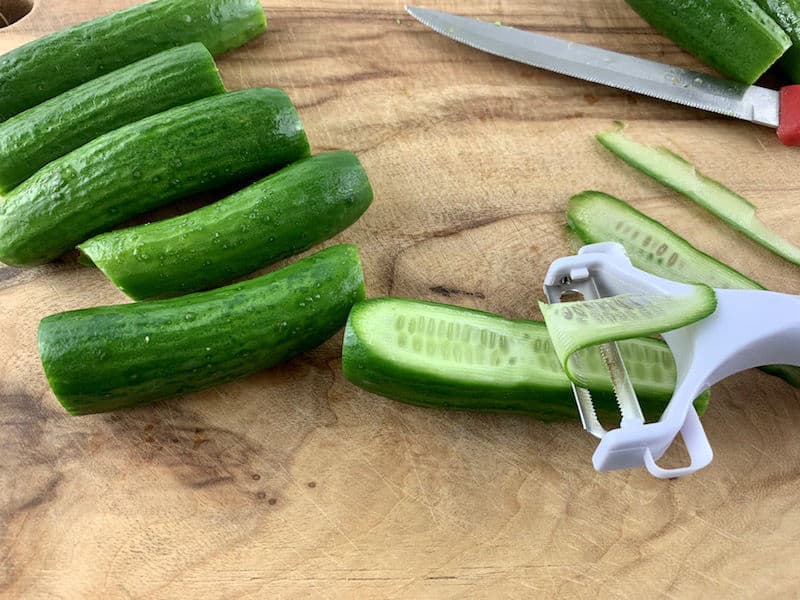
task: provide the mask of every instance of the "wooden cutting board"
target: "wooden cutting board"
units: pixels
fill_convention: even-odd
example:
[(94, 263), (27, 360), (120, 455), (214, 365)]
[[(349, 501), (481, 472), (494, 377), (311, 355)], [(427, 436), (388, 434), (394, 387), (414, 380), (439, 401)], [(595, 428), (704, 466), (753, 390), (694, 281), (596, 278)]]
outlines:
[[(68, 261), (30, 271), (0, 267), (0, 596), (25, 598), (214, 597), (426, 598), (791, 597), (800, 594), (797, 563), (800, 536), (800, 393), (761, 372), (742, 373), (715, 387), (705, 423), (717, 457), (709, 468), (686, 480), (657, 481), (641, 470), (596, 474), (589, 461), (595, 444), (577, 422), (547, 425), (522, 417), (439, 412), (411, 407), (360, 391), (341, 378), (338, 338), (278, 369), (180, 400), (116, 414), (70, 418), (50, 394), (38, 360), (34, 333), (39, 319), (53, 312), (126, 301), (99, 273)], [(542, 275), (551, 260), (569, 252), (564, 231), (564, 209), (569, 196), (584, 189), (600, 189), (629, 200), (697, 245), (776, 290), (800, 294), (800, 270), (773, 257), (686, 201), (623, 165), (596, 144), (593, 134), (624, 118), (637, 140), (666, 144), (756, 203), (766, 223), (800, 243), (800, 150), (781, 147), (772, 131), (573, 80), (487, 56), (439, 37), (404, 15), (401, 0), (277, 0), (268, 7), (270, 33), (219, 60), (227, 87), (284, 86), (297, 103), (315, 151), (346, 147), (359, 153), (374, 183), (376, 202), (362, 220), (336, 239), (361, 246), (370, 296), (409, 296), (479, 308), (516, 318), (536, 318)], [(438, 7), (692, 68), (701, 66), (654, 32), (620, 0), (441, 1)], [(0, 31), (0, 52), (76, 22), (133, 4), (134, 0), (34, 0), (34, 11), (17, 24)]]

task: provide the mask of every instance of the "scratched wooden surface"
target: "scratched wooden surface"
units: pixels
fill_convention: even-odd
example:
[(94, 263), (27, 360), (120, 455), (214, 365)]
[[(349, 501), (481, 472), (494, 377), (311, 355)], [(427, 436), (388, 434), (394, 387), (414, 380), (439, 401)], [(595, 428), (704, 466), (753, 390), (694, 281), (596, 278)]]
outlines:
[[(428, 598), (798, 597), (800, 539), (800, 395), (782, 382), (753, 371), (716, 385), (705, 423), (717, 456), (712, 466), (694, 477), (662, 483), (637, 470), (597, 475), (590, 466), (593, 440), (574, 422), (549, 426), (521, 417), (431, 412), (360, 392), (340, 376), (339, 338), (283, 367), (181, 400), (117, 414), (70, 419), (49, 392), (37, 358), (34, 333), (39, 319), (56, 311), (125, 301), (98, 272), (68, 262), (28, 271), (0, 268), (0, 596), (24, 598), (213, 597)], [(394, 294), (449, 302), (532, 319), (548, 261), (568, 252), (563, 211), (569, 195), (585, 189), (600, 189), (628, 199), (699, 246), (777, 290), (800, 293), (800, 271), (779, 261), (686, 202), (619, 163), (593, 141), (592, 134), (623, 118), (637, 139), (667, 144), (757, 203), (766, 222), (800, 242), (797, 174), (800, 152), (782, 147), (769, 130), (651, 101), (495, 59), (442, 39), (403, 15), (401, 0), (278, 0), (269, 6), (270, 33), (219, 61), (228, 87), (285, 86), (301, 111), (315, 150), (345, 147), (358, 151), (373, 181), (377, 199), (366, 217), (339, 238), (361, 245), (370, 296)], [(436, 6), (689, 67), (699, 64), (658, 36), (619, 0), (439, 1)], [(133, 0), (36, 0), (32, 14), (0, 33), (0, 52), (67, 25), (132, 4)]]

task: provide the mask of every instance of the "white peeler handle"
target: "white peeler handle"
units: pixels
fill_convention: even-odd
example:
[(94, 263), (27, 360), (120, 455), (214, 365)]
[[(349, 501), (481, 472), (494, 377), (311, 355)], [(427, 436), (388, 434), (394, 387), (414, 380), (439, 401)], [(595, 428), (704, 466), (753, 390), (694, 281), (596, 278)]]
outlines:
[(702, 426), (700, 419), (695, 409), (691, 407), (687, 414), (686, 419), (680, 431), (690, 457), (690, 464), (684, 467), (669, 469), (663, 468), (657, 465), (650, 449), (646, 448), (644, 452), (644, 462), (647, 469), (653, 476), (663, 479), (675, 478), (691, 474), (707, 466), (713, 460), (713, 451)]

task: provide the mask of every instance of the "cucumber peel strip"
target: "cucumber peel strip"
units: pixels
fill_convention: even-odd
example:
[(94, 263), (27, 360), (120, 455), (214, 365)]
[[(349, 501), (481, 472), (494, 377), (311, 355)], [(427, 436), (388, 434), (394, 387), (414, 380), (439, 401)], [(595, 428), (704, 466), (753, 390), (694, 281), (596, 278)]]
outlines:
[(649, 146), (631, 140), (622, 133), (623, 127), (620, 123), (617, 129), (595, 135), (597, 140), (619, 158), (668, 187), (682, 194), (716, 216), (747, 237), (792, 263), (800, 266), (800, 248), (778, 235), (757, 218), (755, 205), (718, 182), (706, 177), (685, 159), (666, 148)]
[(717, 300), (713, 289), (704, 285), (695, 285), (688, 294), (682, 296), (625, 294), (592, 300), (551, 304), (539, 303), (556, 353), (566, 374), (572, 382), (583, 387), (588, 387), (588, 375), (581, 366), (582, 361), (574, 359), (579, 351), (605, 343), (662, 333), (683, 327), (707, 317), (716, 310)]

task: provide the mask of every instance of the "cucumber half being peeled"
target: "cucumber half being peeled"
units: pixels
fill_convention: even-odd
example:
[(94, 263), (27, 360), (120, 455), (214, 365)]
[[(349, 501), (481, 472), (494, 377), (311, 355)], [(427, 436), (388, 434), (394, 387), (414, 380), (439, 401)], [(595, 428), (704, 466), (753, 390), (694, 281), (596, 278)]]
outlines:
[[(684, 283), (703, 283), (715, 288), (764, 290), (762, 285), (698, 249), (668, 228), (640, 212), (625, 202), (602, 192), (586, 191), (571, 198), (567, 211), (567, 220), (571, 230), (586, 244), (605, 242), (616, 242), (624, 246), (631, 261), (638, 268), (668, 279)], [(772, 365), (760, 368), (765, 372), (780, 377), (793, 386), (800, 387), (800, 368), (792, 365)]]
[[(343, 350), (343, 372), (349, 381), (367, 390), (395, 400), (428, 407), (527, 414), (543, 421), (570, 420), (577, 416), (570, 383), (560, 365), (544, 323), (533, 321), (513, 321), (493, 314), (449, 305), (398, 298), (380, 298), (358, 303), (351, 311), (345, 331)], [(671, 353), (663, 341), (642, 338), (619, 343), (621, 351), (646, 416), (658, 418), (672, 396), (676, 373)], [(591, 389), (600, 418), (619, 417), (612, 384), (598, 351), (588, 354), (586, 363), (587, 386)], [(708, 392), (694, 402), (700, 414), (708, 404)]]
[(549, 304), (539, 303), (556, 353), (563, 368), (569, 378), (582, 387), (589, 388), (593, 371), (588, 367), (586, 360), (572, 360), (577, 352), (600, 344), (670, 331), (690, 324), (706, 317), (716, 311), (717, 301), (713, 289), (704, 285), (695, 285), (688, 294), (680, 296), (627, 294), (584, 301)]

